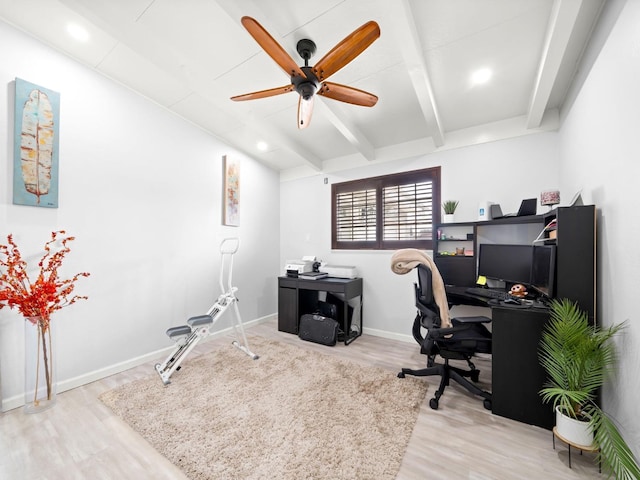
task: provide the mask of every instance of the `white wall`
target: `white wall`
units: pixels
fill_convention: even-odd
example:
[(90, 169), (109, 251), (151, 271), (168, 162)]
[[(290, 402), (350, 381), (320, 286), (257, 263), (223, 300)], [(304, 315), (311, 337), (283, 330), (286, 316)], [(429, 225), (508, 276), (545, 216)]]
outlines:
[[(539, 197), (541, 190), (559, 187), (558, 138), (556, 133), (544, 133), (433, 154), (397, 162), (374, 164), (368, 167), (281, 183), (280, 193), (281, 265), (287, 260), (299, 258), (303, 255), (313, 255), (332, 264), (356, 266), (364, 282), (364, 331), (400, 338), (410, 338), (411, 327), (415, 313), (412, 285), (415, 280), (414, 275), (398, 276), (390, 271), (390, 261), (393, 251), (350, 251), (331, 250), (331, 184), (339, 182), (441, 165), (442, 199), (458, 199), (460, 204), (456, 213), (456, 221), (474, 221), (478, 219), (477, 209), (480, 202), (488, 200), (500, 203), (505, 213), (516, 211), (523, 198)], [(570, 197), (572, 192), (560, 192), (563, 197)], [(323, 184), (325, 176), (329, 183)]]
[[(168, 327), (183, 324), (188, 317), (205, 313), (218, 297), (219, 243), (226, 236), (240, 236), (241, 242), (235, 263), (234, 284), (239, 287), (240, 311), (245, 322), (276, 313), (276, 276), (279, 270), (278, 192), (280, 180), (275, 172), (235, 151), (168, 111), (4, 24), (0, 25), (0, 83), (6, 86), (0, 98), (0, 172), (0, 242), (6, 243), (6, 235), (12, 232), (24, 255), (36, 261), (52, 230), (63, 229), (77, 237), (62, 270), (65, 275), (87, 270), (92, 276), (77, 282), (77, 294), (87, 294), (89, 299), (55, 313), (52, 320), (58, 331), (58, 372), (62, 389), (125, 367), (172, 344), (164, 333)], [(13, 145), (13, 96), (15, 76), (61, 93), (59, 209), (50, 209), (12, 205)], [(23, 323), (17, 310), (0, 310), (0, 381), (4, 409), (17, 406), (23, 391)], [(241, 159), (241, 224), (239, 228), (221, 226), (222, 155), (235, 154)], [(220, 328), (230, 327), (231, 312), (220, 320)]]
[(628, 0), (582, 87), (560, 131), (562, 167), (560, 172), (564, 189), (576, 190), (582, 187), (585, 203), (595, 203), (598, 208), (598, 283), (599, 295), (598, 316), (601, 323), (606, 326), (628, 320), (630, 325), (618, 340), (620, 367), (615, 379), (604, 391), (603, 407), (616, 418), (627, 442), (640, 459), (640, 421), (638, 417), (638, 398), (640, 394), (640, 320), (635, 289), (640, 283), (640, 252), (635, 241), (640, 235), (637, 194), (640, 151), (638, 140), (640, 129), (640, 29), (640, 2)]

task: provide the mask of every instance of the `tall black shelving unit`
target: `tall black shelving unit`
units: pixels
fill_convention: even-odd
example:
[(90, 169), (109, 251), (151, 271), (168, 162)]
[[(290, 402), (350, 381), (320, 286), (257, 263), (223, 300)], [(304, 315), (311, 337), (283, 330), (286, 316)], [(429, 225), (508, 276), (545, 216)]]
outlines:
[[(434, 260), (446, 284), (460, 286), (474, 286), (477, 278), (477, 268), (478, 234), (479, 230), (487, 232), (497, 228), (518, 230), (535, 225), (538, 232), (543, 232), (539, 243), (556, 245), (555, 298), (567, 298), (576, 302), (588, 314), (591, 321), (596, 321), (596, 210), (594, 205), (581, 206), (559, 207), (541, 215), (522, 217), (512, 217), (489, 221), (473, 222), (447, 223), (438, 224), (434, 230)], [(473, 255), (444, 255), (438, 252), (446, 251), (455, 252), (456, 247), (466, 247), (465, 251), (472, 251)], [(446, 236), (449, 231), (457, 232), (452, 238), (438, 238), (437, 231)], [(556, 224), (551, 230), (544, 229), (555, 218)], [(532, 244), (535, 238), (527, 238), (519, 243)], [(459, 232), (467, 232), (467, 238)]]
[[(594, 205), (583, 206), (559, 207), (541, 215), (526, 217), (507, 218), (492, 221), (437, 225), (434, 241), (434, 259), (447, 285), (466, 286), (475, 284), (478, 245), (486, 241), (494, 243), (551, 244), (556, 246), (555, 291), (551, 293), (554, 298), (567, 298), (576, 302), (588, 315), (593, 325), (596, 320), (596, 212)], [(494, 414), (549, 429), (553, 427), (554, 419), (551, 407), (543, 403), (539, 394), (547, 375), (538, 360), (538, 346), (543, 331), (550, 318), (548, 309), (522, 309), (499, 306), (492, 308), (492, 329), (493, 335), (492, 358), (492, 410)], [(473, 255), (450, 255), (456, 248), (469, 248)], [(437, 238), (437, 229), (447, 237), (444, 242)], [(495, 230), (502, 230), (498, 236)]]
[(557, 223), (555, 239), (548, 239), (545, 243), (555, 243), (557, 248), (556, 257), (556, 284), (555, 297), (559, 299), (566, 298), (577, 302), (578, 306), (587, 313), (593, 325), (596, 320), (596, 211), (593, 205), (586, 206), (560, 207), (545, 215), (546, 225), (555, 218)]

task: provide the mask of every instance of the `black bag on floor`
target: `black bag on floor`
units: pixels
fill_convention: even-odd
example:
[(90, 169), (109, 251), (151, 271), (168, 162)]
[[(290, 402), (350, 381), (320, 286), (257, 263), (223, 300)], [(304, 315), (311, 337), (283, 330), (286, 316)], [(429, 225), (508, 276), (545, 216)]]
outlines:
[(339, 325), (337, 321), (331, 318), (316, 314), (304, 314), (300, 320), (298, 335), (300, 339), (330, 346), (335, 346), (337, 341), (338, 331)]

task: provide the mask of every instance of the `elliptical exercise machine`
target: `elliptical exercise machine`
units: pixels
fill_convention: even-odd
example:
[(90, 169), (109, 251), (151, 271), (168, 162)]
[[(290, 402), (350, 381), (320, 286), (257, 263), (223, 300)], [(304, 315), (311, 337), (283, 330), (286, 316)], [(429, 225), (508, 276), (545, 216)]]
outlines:
[[(255, 360), (260, 357), (250, 351), (237, 304), (238, 300), (235, 295), (237, 288), (232, 286), (232, 279), (233, 257), (239, 246), (239, 238), (226, 238), (221, 242), (220, 249), (221, 254), (220, 285), (222, 293), (206, 314), (192, 317), (187, 320), (187, 325), (183, 325), (169, 328), (165, 333), (176, 342), (176, 347), (162, 364), (156, 364), (155, 368), (165, 385), (169, 385), (171, 375), (180, 368), (180, 364), (195, 346), (203, 339), (210, 335), (212, 326), (218, 321), (229, 307), (233, 306), (235, 313), (235, 321), (232, 325), (236, 338), (232, 344)], [(225, 271), (227, 281), (225, 286)]]

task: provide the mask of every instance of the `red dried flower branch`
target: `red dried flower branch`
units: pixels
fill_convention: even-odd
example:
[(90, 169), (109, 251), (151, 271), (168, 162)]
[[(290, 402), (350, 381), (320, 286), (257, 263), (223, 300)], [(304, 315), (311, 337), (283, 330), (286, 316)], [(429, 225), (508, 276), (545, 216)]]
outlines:
[[(19, 249), (15, 243), (11, 234), (7, 236), (8, 245), (0, 245), (0, 268), (5, 267), (0, 276), (0, 310), (6, 306), (10, 308), (17, 307), (24, 317), (35, 323), (30, 317), (41, 317), (44, 322), (43, 329), (46, 333), (52, 313), (79, 300), (89, 298), (85, 296), (71, 296), (75, 286), (75, 282), (81, 277), (87, 277), (91, 274), (85, 272), (79, 273), (68, 279), (59, 279), (58, 272), (66, 255), (70, 250), (68, 243), (73, 241), (76, 237), (67, 236), (64, 230), (52, 232), (51, 239), (44, 246), (45, 253), (38, 263), (39, 272), (35, 282), (31, 282), (27, 274), (27, 263), (22, 257)], [(52, 244), (60, 242), (61, 248), (52, 253)]]

